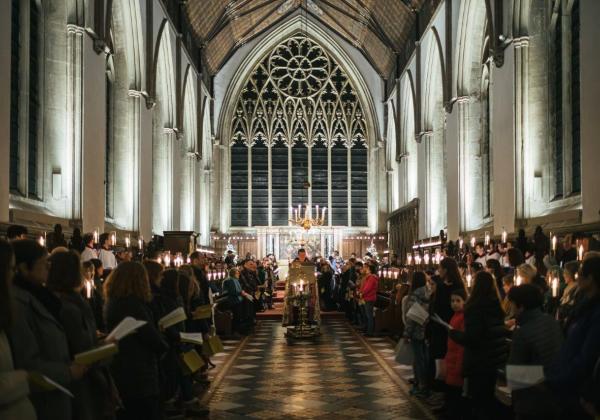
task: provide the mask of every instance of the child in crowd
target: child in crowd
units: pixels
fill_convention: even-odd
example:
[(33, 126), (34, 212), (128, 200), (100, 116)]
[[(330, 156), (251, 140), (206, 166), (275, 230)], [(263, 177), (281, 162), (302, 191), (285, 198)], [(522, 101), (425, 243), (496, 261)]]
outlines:
[[(446, 376), (445, 381), (446, 385), (445, 400), (445, 417), (449, 419), (460, 419), (464, 417), (464, 399), (462, 396), (464, 382), (462, 368), (464, 352), (464, 347), (448, 337), (447, 352), (444, 361), (446, 368)], [(453, 330), (464, 331), (464, 306), (466, 299), (466, 292), (462, 289), (456, 289), (451, 294), (451, 306), (454, 313), (449, 324)]]

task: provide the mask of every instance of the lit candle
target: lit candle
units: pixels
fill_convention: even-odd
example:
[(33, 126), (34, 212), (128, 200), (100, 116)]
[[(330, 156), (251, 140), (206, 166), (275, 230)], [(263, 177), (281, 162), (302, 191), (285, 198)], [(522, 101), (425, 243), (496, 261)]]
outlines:
[(143, 240), (141, 236), (139, 239), (138, 237), (138, 247), (141, 251), (143, 248)]
[(408, 253), (407, 256), (407, 265), (409, 265), (409, 267), (412, 263), (412, 253)]
[(502, 238), (502, 243), (506, 243), (507, 241), (507, 232), (503, 227)]
[(99, 240), (99, 230), (100, 229), (96, 228), (93, 233), (94, 243), (97, 244)]
[(304, 282), (302, 279), (300, 282), (300, 291), (302, 294), (304, 287)]
[(88, 300), (89, 298), (90, 300), (91, 296), (92, 285), (90, 280), (86, 280), (85, 284), (86, 292), (86, 296)]
[(41, 246), (44, 247), (46, 246), (46, 242), (45, 235), (44, 236), (40, 236), (38, 241)]
[(186, 263), (189, 264), (191, 263), (191, 260), (189, 256), (188, 256), (186, 260)]
[(486, 247), (490, 245), (490, 236), (489, 232), (486, 231), (484, 235), (484, 243)]
[(378, 276), (381, 278), (383, 273), (382, 270), (379, 270), (378, 272)]
[(520, 286), (522, 283), (522, 277), (519, 275), (517, 275), (515, 282), (516, 286)]
[(171, 259), (170, 254), (167, 253), (164, 257), (164, 263), (166, 267), (170, 267)]
[(553, 235), (552, 238), (552, 251), (555, 252), (556, 252), (557, 240), (557, 239), (556, 235)]
[(415, 263), (418, 265), (422, 264), (421, 263), (421, 258), (420, 254), (417, 254), (415, 257)]
[(467, 286), (469, 288), (471, 288), (472, 280), (472, 276), (471, 274), (467, 274), (466, 276)]
[(128, 234), (125, 238), (125, 244), (126, 248), (129, 248), (130, 246), (130, 235)]
[(471, 239), (470, 244), (471, 242), (471, 248), (474, 248), (476, 243), (476, 239), (475, 236), (472, 236)]
[(556, 297), (558, 296), (559, 280), (556, 276), (552, 280), (552, 297)]
[(397, 279), (399, 274), (398, 270), (394, 270), (393, 275), (394, 273), (394, 279)]
[(428, 265), (430, 260), (430, 256), (429, 253), (425, 253), (424, 258), (425, 265)]
[(462, 250), (464, 243), (463, 239), (461, 236), (459, 239), (459, 249)]
[(578, 260), (581, 261), (583, 260), (584, 252), (584, 248), (583, 244), (580, 244), (578, 250)]
[(116, 246), (117, 242), (116, 241), (116, 234), (114, 231), (111, 235), (111, 244), (112, 246)]

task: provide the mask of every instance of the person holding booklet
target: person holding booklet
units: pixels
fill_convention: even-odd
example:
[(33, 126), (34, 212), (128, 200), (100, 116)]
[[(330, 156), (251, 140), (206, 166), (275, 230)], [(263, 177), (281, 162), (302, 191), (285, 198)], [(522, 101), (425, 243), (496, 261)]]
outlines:
[(28, 397), (30, 392), (29, 376), (27, 371), (22, 369), (15, 369), (13, 360), (12, 351), (7, 334), (13, 323), (14, 315), (12, 311), (13, 307), (12, 297), (10, 291), (13, 274), (15, 270), (14, 254), (9, 243), (4, 241), (0, 241), (0, 418), (8, 420), (32, 420), (36, 419), (35, 409)]
[(403, 337), (406, 342), (410, 343), (414, 354), (413, 363), (414, 383), (410, 393), (414, 395), (427, 397), (430, 393), (427, 384), (427, 377), (426, 373), (427, 363), (427, 345), (425, 339), (425, 328), (428, 321), (427, 314), (429, 310), (429, 295), (426, 287), (427, 281), (427, 277), (425, 273), (421, 271), (417, 271), (412, 274), (408, 296), (403, 307), (403, 311), (406, 322)]
[[(12, 243), (15, 255), (16, 269), (13, 292), (15, 299), (14, 321), (9, 338), (12, 346), (15, 367), (37, 373), (40, 380), (47, 383), (43, 376), (63, 387), (67, 387), (84, 376), (88, 368), (84, 365), (72, 362), (65, 331), (60, 321), (61, 301), (57, 296), (45, 287), (48, 274), (48, 262), (46, 249), (33, 240), (20, 240)], [(58, 389), (47, 392), (34, 392), (30, 397), (39, 419), (58, 420), (70, 419), (72, 415), (72, 400), (68, 395)]]
[[(49, 258), (50, 266), (47, 283), (48, 289), (55, 293), (61, 300), (60, 321), (64, 328), (71, 357), (75, 359), (77, 354), (91, 350), (98, 346), (96, 323), (92, 309), (87, 299), (82, 296), (81, 292), (83, 279), (79, 255), (74, 251), (67, 251), (54, 254)], [(86, 375), (78, 381), (72, 383), (71, 389), (75, 397), (73, 401), (73, 416), (79, 420), (90, 419), (110, 419), (115, 417), (116, 405), (116, 397), (112, 391), (112, 379), (107, 369), (99, 366), (91, 366)]]
[(473, 288), (465, 305), (464, 318), (464, 331), (449, 328), (448, 335), (453, 341), (464, 346), (463, 375), (466, 379), (467, 395), (470, 397), (476, 419), (486, 420), (495, 418), (497, 411), (494, 407), (495, 403), (495, 391), (497, 375), (497, 370), (505, 365), (508, 350), (506, 341), (507, 331), (504, 325), (504, 313), (501, 307), (499, 294), (494, 277), (489, 272), (481, 271), (475, 275)]
[(157, 420), (162, 418), (162, 409), (160, 400), (159, 369), (157, 364), (169, 347), (157, 329), (149, 305), (151, 298), (150, 286), (147, 272), (142, 264), (135, 262), (124, 262), (112, 271), (105, 283), (105, 315), (108, 328), (113, 329), (124, 319), (128, 317), (147, 322), (134, 333), (119, 340), (119, 352), (114, 357), (110, 367), (123, 404), (123, 410), (118, 416), (122, 419), (138, 419)]

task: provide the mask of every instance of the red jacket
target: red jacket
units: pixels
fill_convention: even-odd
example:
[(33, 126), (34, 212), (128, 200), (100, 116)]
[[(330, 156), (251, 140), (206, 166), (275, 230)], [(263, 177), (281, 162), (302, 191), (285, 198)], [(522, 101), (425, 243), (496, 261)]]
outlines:
[(361, 285), (360, 291), (364, 300), (372, 302), (376, 301), (376, 295), (378, 288), (378, 277), (374, 274), (370, 274), (363, 282), (362, 287)]
[[(446, 378), (445, 380), (446, 384), (459, 387), (463, 385), (463, 378), (462, 371), (464, 351), (464, 347), (448, 337), (447, 352), (445, 357), (446, 373)], [(464, 331), (464, 311), (455, 312), (450, 321), (452, 328), (459, 331)]]

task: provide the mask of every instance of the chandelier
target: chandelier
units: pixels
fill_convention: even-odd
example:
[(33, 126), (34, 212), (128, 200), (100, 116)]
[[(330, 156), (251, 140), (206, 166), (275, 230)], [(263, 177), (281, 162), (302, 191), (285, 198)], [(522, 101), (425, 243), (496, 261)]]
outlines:
[[(307, 203), (305, 206), (299, 203), (298, 208), (290, 207), (289, 212), (291, 217), (289, 220), (290, 224), (301, 228), (308, 232), (313, 227), (319, 227), (324, 225), (326, 220), (325, 216), (327, 208), (323, 207), (320, 212), (319, 205), (315, 205), (315, 217), (312, 217), (312, 210)], [(309, 182), (305, 182), (304, 189), (307, 190), (310, 186)]]
[(319, 207), (317, 204), (315, 207), (315, 217), (312, 217), (312, 212), (308, 205), (303, 206), (299, 204), (297, 208), (290, 208), (290, 214), (293, 214), (293, 217), (289, 221), (290, 223), (303, 229), (309, 231), (313, 227), (319, 227), (325, 225), (325, 214), (327, 209), (326, 207), (322, 208), (320, 217), (319, 214)]

